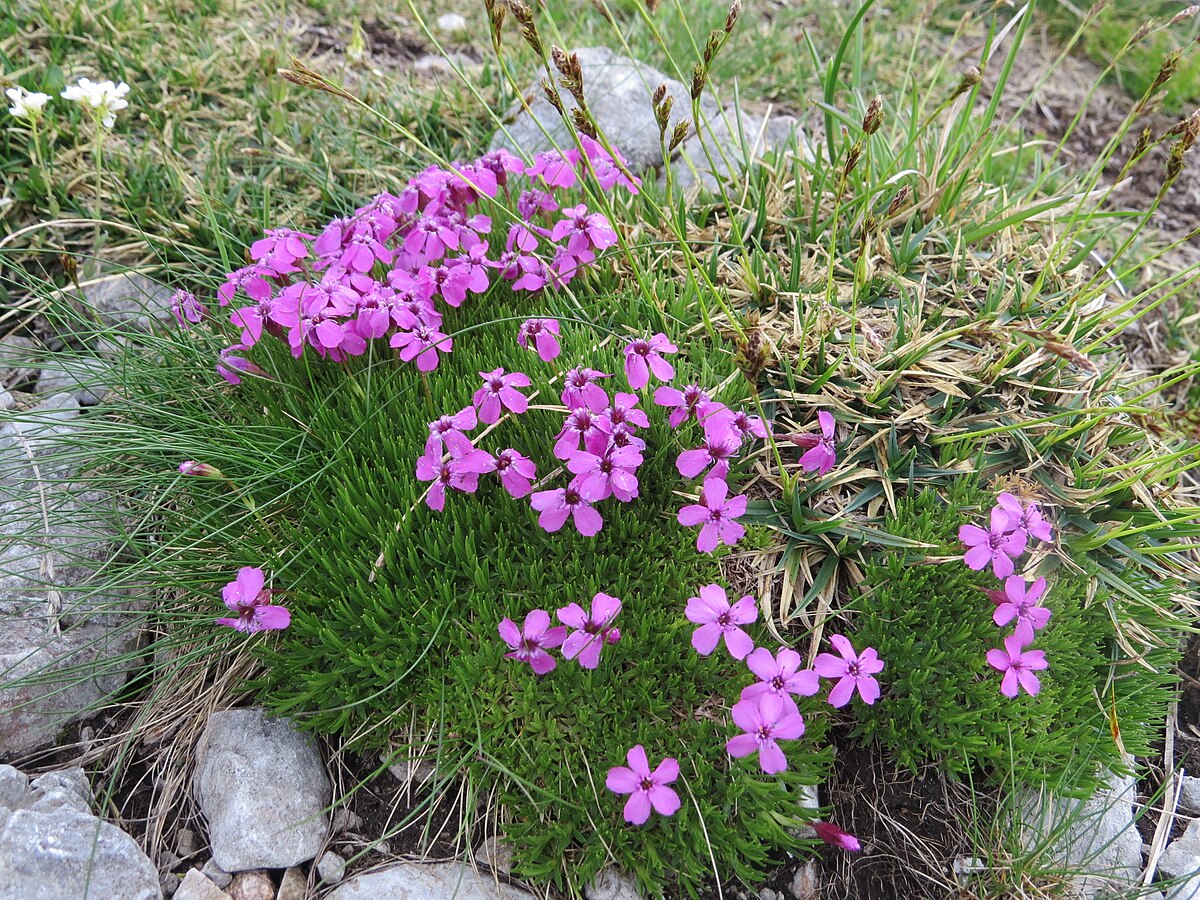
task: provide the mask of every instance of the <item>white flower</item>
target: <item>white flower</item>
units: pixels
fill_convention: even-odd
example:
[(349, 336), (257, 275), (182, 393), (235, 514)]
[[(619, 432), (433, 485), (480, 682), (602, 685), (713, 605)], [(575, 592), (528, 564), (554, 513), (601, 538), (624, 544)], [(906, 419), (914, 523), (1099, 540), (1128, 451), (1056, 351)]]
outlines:
[(39, 92), (30, 92), (18, 86), (4, 90), (12, 105), (8, 111), (13, 117), (21, 119), (36, 120), (41, 116), (43, 108), (50, 99), (50, 95)]
[(61, 94), (64, 99), (88, 107), (105, 128), (111, 129), (115, 123), (117, 112), (127, 107), (128, 103), (124, 98), (130, 91), (130, 86), (123, 82), (115, 85), (112, 81), (94, 82), (87, 78), (81, 78), (77, 84), (66, 87)]

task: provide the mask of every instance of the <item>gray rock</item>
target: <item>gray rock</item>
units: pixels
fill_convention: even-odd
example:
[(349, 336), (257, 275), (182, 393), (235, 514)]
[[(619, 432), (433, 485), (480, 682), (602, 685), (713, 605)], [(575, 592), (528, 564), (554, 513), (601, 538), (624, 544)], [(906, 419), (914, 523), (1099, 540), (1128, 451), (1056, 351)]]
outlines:
[(1142, 868), (1142, 843), (1134, 821), (1137, 805), (1137, 781), (1131, 776), (1110, 776), (1095, 794), (1085, 801), (1057, 797), (1050, 794), (1027, 793), (1022, 804), (1021, 840), (1026, 849), (1045, 848), (1044, 860), (1052, 860), (1065, 869), (1082, 873), (1074, 879), (1074, 888), (1087, 899), (1128, 888), (1138, 881)]
[(0, 339), (0, 381), (6, 387), (11, 388), (32, 385), (38, 376), (40, 352), (38, 343), (28, 337), (10, 334)]
[(174, 900), (229, 900), (229, 895), (201, 873), (201, 871), (193, 868), (188, 870), (174, 895)]
[[(658, 126), (653, 113), (652, 94), (662, 82), (675, 100), (673, 122), (690, 116), (690, 88), (645, 64), (618, 54), (603, 46), (576, 50), (583, 71), (584, 95), (597, 124), (613, 146), (620, 151), (633, 171), (662, 167), (663, 161)], [(505, 117), (505, 126), (493, 136), (491, 149), (504, 148), (529, 155), (559, 147), (564, 149), (575, 146), (560, 116), (544, 97), (539, 81), (532, 84), (523, 94), (531, 109), (525, 111), (519, 103)], [(717, 104), (705, 95), (702, 101), (703, 115), (711, 117), (717, 113)], [(569, 112), (574, 98), (560, 89), (565, 109)]]
[(1167, 892), (1165, 900), (1200, 900), (1200, 872), (1170, 887)]
[(149, 900), (162, 897), (157, 871), (132, 838), (111, 824), (100, 820), (90, 813), (91, 789), (81, 768), (54, 772), (35, 779), (21, 795), (21, 773), (6, 766), (0, 772), (4, 803), (0, 807), (0, 900)]
[(810, 860), (797, 870), (790, 884), (790, 891), (795, 900), (820, 900), (821, 894), (821, 882), (815, 861)]
[(812, 155), (799, 121), (791, 116), (747, 112), (736, 106), (731, 106), (702, 124), (702, 135), (693, 134), (681, 147), (671, 163), (671, 174), (676, 186), (685, 189), (698, 183), (707, 190), (716, 190), (720, 182), (740, 175), (767, 152), (778, 152), (790, 146), (794, 140), (801, 156), (811, 159)]
[(403, 862), (375, 872), (354, 877), (328, 895), (327, 900), (441, 900), (532, 900), (531, 894), (477, 873), (462, 863), (426, 864)]
[(1189, 824), (1185, 832), (1168, 845), (1158, 860), (1158, 871), (1168, 879), (1190, 877), (1200, 871), (1200, 819), (1194, 819)]
[(95, 573), (118, 553), (118, 514), (110, 497), (69, 482), (80, 460), (72, 453), (71, 440), (80, 426), (77, 401), (67, 394), (55, 394), (27, 413), (11, 417), (0, 428), (0, 586), (0, 722), (0, 755), (13, 755), (34, 749), (52, 740), (61, 729), (115, 692), (125, 682), (127, 664), (119, 660), (136, 642), (139, 620), (128, 597), (103, 590), (95, 583)]
[(320, 850), (330, 827), (325, 808), (330, 804), (331, 788), (320, 754), (311, 738), (297, 731), (287, 719), (268, 719), (261, 707), (213, 713), (197, 747), (197, 768), (193, 782), (194, 795), (209, 826), (209, 838), (216, 864), (228, 873), (263, 868), (287, 868), (313, 858)]
[(321, 880), (327, 884), (334, 884), (341, 881), (345, 874), (346, 862), (344, 858), (331, 851), (326, 851), (317, 862), (317, 870)]
[(490, 868), (494, 871), (509, 874), (511, 870), (513, 861), (513, 855), (511, 847), (502, 839), (494, 835), (490, 835), (486, 838), (474, 849), (473, 854), (476, 865)]
[(1185, 775), (1182, 780), (1179, 796), (1179, 807), (1183, 812), (1195, 815), (1200, 815), (1200, 777)]
[(612, 866), (607, 866), (600, 871), (589, 885), (585, 887), (583, 894), (586, 900), (642, 900), (642, 895), (637, 886), (636, 879)]
[(304, 872), (299, 867), (292, 867), (285, 871), (274, 900), (307, 900), (309, 894), (308, 887), (308, 880)]
[(275, 886), (269, 874), (264, 871), (256, 870), (236, 873), (228, 892), (231, 900), (272, 900), (275, 896)]
[(101, 324), (110, 328), (143, 331), (152, 331), (156, 323), (168, 321), (172, 316), (170, 305), (173, 290), (140, 273), (118, 273), (87, 281), (81, 287), (83, 300), (97, 315)]
[(225, 888), (229, 886), (233, 878), (232, 874), (223, 870), (219, 867), (214, 859), (209, 859), (201, 869), (200, 872), (221, 889)]
[(44, 394), (68, 393), (76, 399), (81, 406), (91, 406), (99, 404), (109, 390), (108, 382), (112, 375), (110, 366), (101, 360), (91, 357), (60, 353), (49, 358), (40, 373), (36, 388), (37, 393)]

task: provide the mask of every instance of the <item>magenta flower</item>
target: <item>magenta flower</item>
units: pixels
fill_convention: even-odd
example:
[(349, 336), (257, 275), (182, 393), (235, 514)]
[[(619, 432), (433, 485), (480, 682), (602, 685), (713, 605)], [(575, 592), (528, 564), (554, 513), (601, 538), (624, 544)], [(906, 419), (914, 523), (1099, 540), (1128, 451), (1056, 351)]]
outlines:
[[(532, 460), (510, 448), (501, 451), (494, 456), (486, 454), (490, 462), (482, 468), (480, 474), (494, 472), (499, 478), (506, 491), (514, 498), (520, 499), (528, 495), (532, 489), (532, 483), (536, 476), (536, 467)], [(481, 454), (485, 451), (475, 451)]]
[(727, 741), (727, 751), (731, 756), (739, 758), (758, 752), (761, 769), (765, 774), (773, 774), (787, 770), (787, 759), (776, 741), (797, 739), (803, 735), (805, 726), (802, 718), (793, 706), (789, 710), (778, 694), (766, 693), (754, 699), (743, 700), (733, 706), (732, 715), (734, 722), (744, 732)]
[(594, 503), (615, 495), (620, 502), (629, 502), (638, 495), (638, 481), (635, 472), (644, 459), (635, 447), (618, 448), (607, 446), (607, 436), (601, 435), (586, 443), (587, 450), (572, 453), (567, 462), (567, 469), (578, 477), (571, 482), (583, 499)]
[(306, 240), (314, 240), (314, 236), (289, 229), (275, 229), (264, 232), (267, 236), (251, 244), (250, 257), (276, 274), (283, 275), (298, 271), (295, 262), (308, 256), (309, 252)]
[(820, 839), (828, 844), (850, 852), (858, 852), (862, 849), (858, 839), (835, 824), (821, 821), (812, 822), (812, 827)]
[(198, 324), (207, 313), (207, 309), (196, 297), (193, 293), (182, 289), (174, 292), (170, 301), (170, 309), (181, 328), (188, 329), (191, 324)]
[(1033, 671), (1046, 669), (1048, 665), (1043, 650), (1023, 650), (1025, 645), (1017, 633), (1004, 638), (1004, 649), (990, 649), (985, 656), (990, 666), (1003, 674), (1001, 693), (1010, 698), (1015, 698), (1022, 688), (1030, 695), (1036, 695), (1040, 690), (1040, 681)]
[(831, 413), (824, 410), (817, 412), (822, 434), (819, 438), (809, 435), (801, 435), (796, 440), (800, 445), (809, 447), (800, 459), (802, 469), (806, 472), (815, 472), (823, 476), (831, 470), (837, 460), (835, 442), (835, 420)]
[(740, 626), (757, 620), (757, 607), (753, 596), (745, 596), (732, 606), (728, 602), (726, 592), (715, 583), (700, 588), (698, 597), (689, 598), (685, 613), (688, 620), (701, 626), (693, 632), (692, 645), (702, 656), (710, 656), (723, 636), (728, 650), (735, 659), (742, 660), (754, 649), (753, 640)]
[(556, 442), (553, 451), (554, 457), (565, 460), (569, 459), (574, 452), (578, 451), (581, 438), (586, 446), (588, 441), (603, 438), (607, 441), (607, 430), (610, 426), (603, 416), (585, 407), (580, 407), (571, 411), (566, 418), (563, 428), (555, 436)]
[(239, 570), (236, 580), (227, 584), (222, 590), (222, 597), (226, 606), (237, 615), (232, 618), (217, 618), (217, 624), (226, 625), (247, 634), (252, 634), (262, 630), (282, 630), (290, 625), (290, 612), (284, 607), (271, 605), (271, 591), (264, 588), (265, 578), (262, 568), (244, 567)]
[(650, 424), (647, 413), (637, 407), (640, 398), (636, 394), (617, 392), (610, 406), (604, 411), (604, 415), (612, 429), (624, 427), (632, 432), (636, 427), (647, 428)]
[(432, 326), (418, 324), (412, 331), (399, 331), (390, 338), (390, 346), (399, 350), (401, 359), (407, 362), (416, 359), (418, 371), (427, 372), (436, 369), (439, 361), (439, 353), (449, 353), (452, 349), (452, 339)]
[(1027, 539), (1024, 531), (1014, 531), (1010, 514), (998, 506), (990, 512), (990, 527), (987, 531), (975, 525), (969, 524), (961, 526), (958, 536), (960, 541), (969, 547), (964, 556), (964, 562), (972, 570), (983, 570), (990, 562), (995, 577), (1006, 578), (1013, 574), (1015, 568), (1012, 559), (1024, 552)]
[(609, 400), (608, 395), (598, 383), (599, 379), (611, 377), (610, 375), (585, 367), (577, 367), (566, 373), (564, 380), (565, 387), (562, 393), (562, 402), (569, 409), (587, 408), (595, 412), (601, 412), (607, 407)]
[(654, 403), (659, 406), (671, 408), (672, 412), (669, 418), (669, 424), (672, 429), (677, 428), (695, 414), (699, 406), (710, 401), (709, 397), (698, 385), (692, 384), (681, 390), (665, 386), (657, 388), (654, 395)]
[(652, 809), (665, 816), (673, 815), (681, 806), (677, 792), (666, 786), (678, 779), (679, 767), (677, 760), (668, 756), (651, 772), (644, 748), (637, 744), (627, 752), (628, 767), (621, 766), (610, 768), (606, 778), (606, 787), (614, 793), (631, 795), (624, 805), (623, 815), (626, 821), (635, 825), (644, 824), (649, 818)]
[(449, 487), (460, 491), (474, 493), (478, 486), (478, 473), (471, 464), (464, 464), (465, 456), (444, 461), (438, 456), (423, 455), (417, 459), (416, 476), (420, 481), (433, 481), (426, 495), (426, 503), (430, 508), (440, 512), (444, 509), (445, 491)]
[(1019, 499), (1012, 494), (1007, 492), (998, 494), (997, 505), (1010, 514), (1010, 522), (1014, 529), (1022, 532), (1027, 536), (1043, 541), (1052, 541), (1052, 529), (1049, 523), (1043, 518), (1036, 502), (1030, 502), (1028, 506), (1024, 506)]
[(679, 349), (669, 341), (665, 334), (659, 333), (648, 339), (634, 339), (624, 348), (626, 377), (631, 388), (638, 390), (646, 386), (652, 373), (659, 381), (668, 382), (674, 377), (674, 368), (661, 354), (675, 354)]
[(605, 644), (614, 644), (620, 640), (620, 631), (611, 624), (622, 609), (621, 600), (598, 591), (593, 597), (590, 613), (586, 613), (576, 602), (557, 610), (557, 617), (565, 625), (576, 630), (571, 632), (563, 644), (562, 651), (564, 658), (577, 659), (583, 668), (594, 669), (598, 667), (601, 651)]
[(429, 434), (425, 446), (424, 455), (440, 459), (445, 449), (461, 457), (475, 448), (465, 432), (477, 427), (477, 419), (475, 407), (467, 407), (452, 415), (444, 415), (432, 422), (428, 423)]
[(550, 615), (542, 609), (535, 609), (528, 613), (520, 630), (511, 619), (504, 617), (499, 624), (498, 632), (507, 645), (512, 648), (512, 652), (505, 654), (507, 658), (529, 663), (534, 673), (540, 676), (552, 671), (556, 666), (556, 661), (545, 651), (561, 646), (566, 638), (567, 629), (561, 626), (550, 628)]
[(697, 417), (702, 423), (708, 437), (734, 439), (740, 444), (742, 440), (749, 438), (766, 439), (768, 434), (767, 429), (760, 417), (751, 415), (741, 410), (733, 411), (722, 403), (706, 402), (697, 409)]
[(679, 523), (686, 527), (701, 525), (697, 540), (697, 548), (700, 552), (712, 553), (720, 542), (732, 546), (745, 534), (745, 528), (734, 520), (746, 511), (747, 496), (741, 495), (727, 499), (728, 485), (723, 479), (710, 476), (704, 483), (700, 493), (698, 504), (683, 507), (678, 514)]
[(534, 163), (526, 169), (526, 175), (532, 178), (536, 177), (542, 180), (547, 187), (569, 189), (577, 183), (577, 175), (575, 164), (578, 158), (578, 151), (570, 150), (565, 153), (554, 150), (534, 155)]
[(567, 237), (567, 250), (575, 255), (591, 251), (603, 250), (617, 243), (618, 237), (605, 216), (601, 213), (589, 213), (585, 205), (581, 204), (575, 207), (563, 209), (561, 213), (566, 217), (553, 226), (550, 236), (552, 241), (559, 241)]
[(729, 460), (736, 456), (739, 445), (732, 437), (708, 438), (701, 447), (684, 451), (677, 457), (676, 466), (681, 475), (687, 478), (695, 478), (712, 466), (709, 477), (724, 479), (729, 472)]
[(179, 464), (178, 470), (181, 475), (198, 477), (223, 478), (223, 473), (215, 467), (210, 464), (189, 460)]
[(241, 373), (262, 376), (267, 375), (260, 367), (240, 355), (247, 348), (239, 343), (219, 351), (219, 360), (216, 365), (217, 372), (228, 383), (235, 386), (241, 383)]
[(865, 703), (871, 706), (880, 695), (880, 685), (873, 676), (884, 669), (885, 664), (880, 660), (874, 648), (865, 648), (861, 655), (855, 652), (849, 640), (841, 635), (832, 635), (829, 640), (841, 657), (828, 653), (817, 654), (812, 669), (820, 676), (826, 678), (839, 678), (838, 682), (830, 692), (828, 700), (832, 706), (841, 707), (849, 703), (856, 689)]
[(1037, 605), (1047, 588), (1046, 579), (1038, 578), (1032, 585), (1028, 585), (1022, 577), (1014, 575), (1004, 579), (1004, 598), (995, 608), (993, 618), (996, 625), (1003, 627), (1016, 618), (1017, 624), (1014, 633), (1021, 638), (1022, 646), (1032, 643), (1036, 631), (1045, 627), (1051, 616), (1050, 610)]
[(602, 517), (592, 506), (590, 502), (582, 498), (577, 489), (569, 486), (565, 489), (547, 490), (534, 493), (531, 497), (531, 506), (540, 513), (538, 521), (540, 526), (548, 532), (557, 532), (565, 523), (569, 516), (573, 518), (574, 525), (580, 534), (588, 537), (593, 536), (600, 531), (603, 525)]
[(520, 327), (518, 333), (518, 344), (523, 348), (528, 348), (530, 344), (544, 362), (549, 362), (560, 356), (561, 348), (557, 337), (561, 334), (559, 321), (552, 319), (527, 319)]
[(815, 671), (800, 669), (803, 660), (798, 652), (782, 647), (774, 657), (766, 647), (757, 647), (746, 659), (748, 667), (761, 680), (743, 689), (740, 700), (750, 701), (766, 694), (778, 696), (784, 703), (785, 708), (796, 712), (796, 705), (791, 695), (812, 696), (819, 691), (819, 678)]
[(528, 407), (528, 399), (516, 389), (530, 386), (531, 382), (528, 376), (520, 372), (506, 373), (503, 368), (497, 368), (490, 372), (480, 374), (484, 381), (483, 387), (474, 393), (473, 398), (474, 405), (479, 409), (479, 420), (487, 424), (497, 423), (504, 408), (515, 414), (523, 414)]

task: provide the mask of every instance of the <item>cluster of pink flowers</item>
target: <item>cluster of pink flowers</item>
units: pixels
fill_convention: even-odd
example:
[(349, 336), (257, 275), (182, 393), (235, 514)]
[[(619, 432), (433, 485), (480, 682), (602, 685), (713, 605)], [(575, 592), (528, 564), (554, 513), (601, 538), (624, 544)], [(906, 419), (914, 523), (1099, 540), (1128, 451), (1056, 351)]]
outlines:
[(981, 570), (990, 564), (996, 577), (1003, 579), (1003, 590), (987, 590), (994, 605), (993, 620), (997, 626), (1003, 627), (1015, 621), (1014, 631), (1003, 640), (1003, 648), (992, 648), (986, 653), (987, 664), (1002, 674), (1001, 693), (1010, 698), (1016, 698), (1022, 688), (1032, 696), (1040, 691), (1040, 681), (1035, 673), (1048, 667), (1043, 650), (1026, 650), (1033, 642), (1037, 631), (1045, 627), (1051, 616), (1050, 610), (1038, 604), (1048, 588), (1045, 579), (1040, 577), (1030, 586), (1022, 576), (1014, 574), (1014, 559), (1023, 553), (1031, 539), (1051, 541), (1053, 529), (1041, 514), (1036, 503), (1025, 505), (1012, 493), (999, 493), (996, 506), (990, 511), (988, 529), (973, 525), (963, 525), (959, 532), (959, 540), (968, 547), (963, 560), (971, 570)]
[(548, 651), (559, 648), (564, 658), (578, 661), (586, 669), (598, 669), (603, 646), (619, 642), (622, 633), (613, 624), (622, 607), (621, 600), (601, 592), (594, 594), (590, 611), (585, 612), (579, 604), (573, 603), (557, 610), (556, 614), (562, 626), (552, 627), (549, 613), (541, 609), (530, 610), (520, 628), (506, 616), (498, 625), (499, 634), (512, 651), (505, 657), (528, 663), (536, 675), (545, 675), (556, 668), (557, 662)]
[[(639, 183), (624, 175), (624, 161), (587, 137), (582, 138), (588, 164), (578, 150), (542, 152), (529, 165), (506, 150), (492, 151), (469, 163), (425, 169), (400, 194), (380, 193), (349, 217), (334, 220), (316, 235), (289, 229), (272, 229), (250, 247), (250, 264), (229, 274), (217, 292), (220, 307), (241, 301), (229, 318), (240, 331), (239, 342), (224, 350), (217, 371), (233, 385), (247, 372), (261, 373), (243, 354), (267, 335), (286, 342), (296, 357), (307, 349), (334, 362), (365, 353), (370, 342), (384, 340), (423, 373), (436, 369), (441, 354), (452, 352), (453, 339), (443, 330), (444, 307), (459, 307), (470, 296), (485, 293), (498, 275), (515, 290), (537, 292), (547, 285), (563, 287), (619, 238), (606, 217), (581, 204), (563, 208), (554, 193), (574, 187), (590, 168), (606, 190), (618, 184), (636, 194)], [(487, 240), (494, 226), (491, 217), (476, 210), (482, 199), (502, 197), (521, 217), (509, 227), (502, 251), (494, 254)], [(171, 304), (181, 328), (200, 322), (208, 311), (192, 294), (179, 291)]]

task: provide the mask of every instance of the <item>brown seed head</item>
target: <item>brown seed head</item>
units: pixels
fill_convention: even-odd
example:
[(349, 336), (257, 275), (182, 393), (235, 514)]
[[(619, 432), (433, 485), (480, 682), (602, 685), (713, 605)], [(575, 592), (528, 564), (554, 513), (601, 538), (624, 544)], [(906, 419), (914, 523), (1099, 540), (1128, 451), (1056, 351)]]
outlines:
[(731, 33), (737, 22), (741, 12), (741, 0), (733, 0), (727, 15), (727, 18), (724, 27), (724, 31), (727, 35)]
[(865, 134), (872, 135), (877, 132), (883, 120), (882, 100), (881, 96), (877, 95), (870, 101), (862, 123), (862, 128)]
[(678, 122), (675, 126), (668, 149), (672, 153), (687, 137), (690, 127), (690, 122), (686, 120)]

